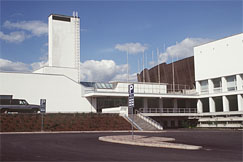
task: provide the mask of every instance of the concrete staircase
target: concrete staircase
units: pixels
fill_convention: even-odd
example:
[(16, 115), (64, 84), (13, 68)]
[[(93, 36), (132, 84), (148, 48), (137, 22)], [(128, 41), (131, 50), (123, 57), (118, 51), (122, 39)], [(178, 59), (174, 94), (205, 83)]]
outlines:
[(157, 131), (160, 130), (148, 122), (141, 118), (136, 114), (134, 114), (134, 118), (130, 113), (128, 116), (132, 121), (133, 119), (133, 122), (137, 125), (144, 131)]

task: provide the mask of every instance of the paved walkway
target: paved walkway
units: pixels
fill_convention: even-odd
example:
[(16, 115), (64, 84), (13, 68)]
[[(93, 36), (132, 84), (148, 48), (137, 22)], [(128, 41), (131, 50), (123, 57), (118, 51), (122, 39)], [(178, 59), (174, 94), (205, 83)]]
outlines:
[(198, 150), (202, 148), (201, 146), (189, 145), (185, 144), (173, 143), (168, 143), (176, 140), (174, 138), (160, 137), (151, 137), (138, 135), (134, 135), (132, 139), (132, 135), (119, 135), (117, 136), (107, 136), (99, 137), (99, 140), (102, 141), (116, 143), (133, 145), (142, 146), (154, 147), (169, 148), (177, 149), (194, 150)]

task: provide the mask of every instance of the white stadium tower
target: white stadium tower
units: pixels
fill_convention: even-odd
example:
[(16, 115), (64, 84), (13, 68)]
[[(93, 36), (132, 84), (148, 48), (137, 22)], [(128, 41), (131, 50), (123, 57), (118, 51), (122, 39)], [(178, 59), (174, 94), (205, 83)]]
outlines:
[(41, 99), (46, 99), (46, 112), (49, 113), (99, 112), (106, 113), (119, 113), (130, 120), (128, 109), (128, 84), (134, 84), (135, 88), (134, 96), (135, 98), (135, 112), (137, 116), (151, 123), (159, 129), (159, 124), (164, 127), (180, 127), (186, 121), (196, 121), (198, 127), (243, 127), (243, 66), (242, 62), (243, 58), (243, 33), (238, 34), (198, 46), (194, 48), (194, 56), (196, 89), (185, 89), (178, 91), (170, 91), (166, 83), (151, 83), (137, 82), (133, 83), (123, 82), (111, 82), (107, 83), (93, 82), (80, 82), (80, 19), (76, 12), (71, 16), (51, 14), (48, 21), (49, 35), (48, 66), (43, 67), (31, 73), (0, 72), (0, 95), (11, 95), (15, 98), (25, 99), (31, 103), (35, 104), (39, 104)]

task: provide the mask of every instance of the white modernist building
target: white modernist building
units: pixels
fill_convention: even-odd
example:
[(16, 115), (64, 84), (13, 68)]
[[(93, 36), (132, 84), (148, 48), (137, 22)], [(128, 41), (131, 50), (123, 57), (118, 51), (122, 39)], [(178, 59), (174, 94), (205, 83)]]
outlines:
[(195, 67), (196, 89), (176, 89), (172, 91), (168, 89), (172, 85), (164, 84), (135, 82), (137, 83), (117, 82), (102, 83), (94, 82), (80, 82), (80, 20), (76, 13), (72, 16), (68, 16), (52, 14), (49, 17), (49, 43), (48, 66), (43, 67), (31, 73), (0, 72), (0, 95), (11, 95), (15, 98), (22, 98), (33, 104), (39, 104), (41, 99), (46, 99), (46, 113), (67, 112), (67, 113), (78, 112), (105, 112), (110, 113), (119, 112), (124, 114), (128, 113), (127, 107), (128, 89), (128, 84), (134, 84), (135, 88), (135, 110), (146, 116), (152, 117), (158, 121), (165, 127), (176, 127), (182, 125), (181, 121), (189, 119), (195, 119), (199, 121), (201, 127), (208, 126), (215, 126), (216, 121), (224, 122), (230, 126), (239, 127), (243, 126), (243, 101), (242, 97), (243, 93), (243, 65), (241, 62), (243, 59), (243, 33), (205, 44), (194, 48), (195, 62)]
[(33, 72), (35, 73), (56, 74), (60, 74), (64, 75), (77, 82), (79, 82), (80, 70), (80, 19), (76, 13), (72, 16), (67, 16), (61, 15), (51, 14), (48, 19), (48, 65), (50, 66), (43, 67), (40, 69)]
[(80, 68), (80, 20), (76, 12), (72, 16), (68, 16), (52, 14), (48, 17), (48, 27), (49, 31), (48, 36), (48, 66), (43, 67), (31, 73), (14, 73), (4, 72), (0, 73), (0, 95), (13, 95), (14, 98), (21, 98), (26, 99), (29, 103), (39, 104), (41, 99), (47, 99), (46, 109), (47, 112), (97, 112), (91, 105), (89, 99), (83, 97), (84, 90), (83, 89), (79, 82)]
[(233, 119), (222, 118), (222, 116), (242, 116), (243, 112), (243, 62), (242, 64), (243, 56), (243, 33), (225, 38), (202, 45), (194, 48), (195, 70), (196, 89), (198, 94), (198, 98), (197, 107), (198, 113), (215, 115), (216, 117), (212, 119), (203, 118), (199, 119), (201, 126), (207, 125), (209, 121), (219, 124), (226, 124), (225, 122), (227, 119), (227, 123), (242, 123), (242, 117)]

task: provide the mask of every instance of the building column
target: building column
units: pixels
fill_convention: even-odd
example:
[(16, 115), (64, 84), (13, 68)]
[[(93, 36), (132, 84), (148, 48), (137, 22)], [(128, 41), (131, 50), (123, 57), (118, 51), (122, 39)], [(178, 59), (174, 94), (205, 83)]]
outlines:
[(186, 108), (192, 108), (190, 102), (189, 98), (188, 100), (187, 98), (185, 102), (186, 106), (185, 104)]
[(173, 108), (178, 108), (178, 104), (177, 99), (173, 99)]
[(175, 127), (178, 127), (179, 123), (179, 122), (176, 118), (175, 123)]
[(214, 85), (212, 80), (210, 79), (208, 79), (208, 91), (209, 93), (213, 93), (214, 89)]
[(91, 112), (95, 112), (95, 109), (97, 112), (97, 99), (95, 97), (91, 97)]
[(226, 96), (222, 96), (223, 104), (223, 112), (229, 112), (229, 102), (227, 97)]
[(146, 111), (147, 111), (148, 107), (148, 99), (147, 98), (143, 98), (143, 106)]
[(199, 81), (196, 81), (196, 91), (199, 95), (201, 92), (201, 86)]
[(221, 78), (222, 84), (222, 92), (227, 92), (227, 81), (225, 77), (223, 77)]
[(197, 102), (197, 112), (199, 113), (203, 113), (203, 105), (201, 99), (198, 99)]
[(159, 98), (159, 108), (163, 108), (163, 98)]
[(167, 120), (167, 125), (170, 129), (171, 125), (171, 120)]
[(238, 107), (238, 111), (243, 111), (243, 95), (239, 94), (237, 95)]
[(209, 97), (209, 112), (215, 112), (215, 103), (213, 98), (211, 97)]
[(240, 75), (236, 75), (237, 86), (237, 90), (242, 90), (242, 84), (243, 80), (242, 82), (243, 77), (242, 79)]

